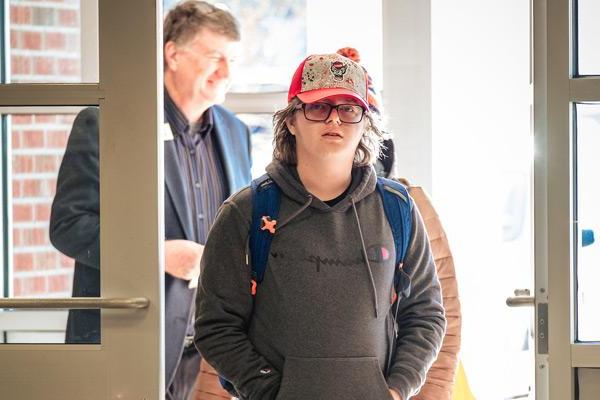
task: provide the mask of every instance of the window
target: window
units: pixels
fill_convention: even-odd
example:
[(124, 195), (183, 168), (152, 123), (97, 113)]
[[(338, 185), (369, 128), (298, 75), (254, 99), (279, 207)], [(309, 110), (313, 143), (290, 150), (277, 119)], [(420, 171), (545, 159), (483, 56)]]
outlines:
[(600, 3), (595, 0), (573, 0), (577, 6), (577, 15), (575, 20), (577, 23), (576, 39), (577, 37), (576, 50), (576, 55), (577, 75), (600, 75), (600, 54), (598, 50), (597, 38), (600, 37), (600, 25), (597, 23), (600, 18)]
[[(3, 264), (0, 276), (0, 297), (70, 297), (73, 278), (73, 260), (58, 252), (50, 243), (48, 230), (50, 210), (56, 187), (56, 178), (74, 118), (81, 107), (45, 106), (41, 107), (0, 107), (2, 146), (3, 227), (2, 244)], [(97, 0), (58, 0), (50, 2), (38, 0), (8, 0), (5, 7), (6, 15), (2, 25), (7, 34), (1, 37), (5, 51), (0, 62), (0, 70), (5, 72), (2, 83), (76, 83), (98, 81)], [(3, 331), (2, 342), (13, 343), (45, 342), (64, 343), (66, 311), (32, 312), (0, 310), (0, 318), (12, 318), (11, 331)]]
[(87, 40), (89, 36), (97, 33), (93, 32), (96, 22), (93, 16), (87, 20), (87, 24), (82, 24), (82, 19), (90, 11), (94, 12), (94, 2), (75, 0), (61, 0), (49, 2), (38, 0), (29, 1), (19, 0), (9, 0), (8, 15), (8, 30), (10, 39), (7, 56), (10, 61), (7, 77), (9, 82), (32, 83), (36, 82), (69, 83), (95, 81), (93, 72), (97, 71), (97, 60), (92, 67), (97, 56), (97, 44), (93, 45), (94, 41)]
[(10, 192), (8, 204), (12, 204), (12, 210), (7, 211), (12, 217), (12, 296), (17, 297), (44, 296), (70, 297), (73, 261), (53, 248), (49, 241), (48, 228), (50, 209), (56, 186), (56, 178), (74, 117), (74, 114), (22, 114), (7, 116), (10, 135), (10, 143), (7, 156), (11, 161), (12, 174), (8, 175)]
[(597, 177), (598, 165), (597, 149), (600, 148), (600, 104), (576, 104), (576, 133), (577, 137), (576, 170), (577, 175), (576, 196), (577, 201), (576, 218), (578, 228), (576, 231), (577, 237), (575, 241), (577, 245), (576, 251), (577, 301), (577, 340), (582, 341), (600, 341), (600, 322), (596, 317), (598, 307), (600, 303), (600, 294), (597, 289), (597, 285), (600, 280), (600, 244), (598, 243), (600, 231), (600, 212), (597, 207), (600, 202), (600, 190)]
[(238, 114), (237, 116), (250, 128), (252, 144), (252, 158), (253, 162), (252, 169), (252, 177), (255, 178), (259, 177), (265, 173), (265, 168), (272, 159), (273, 149), (273, 139), (272, 118), (272, 114)]

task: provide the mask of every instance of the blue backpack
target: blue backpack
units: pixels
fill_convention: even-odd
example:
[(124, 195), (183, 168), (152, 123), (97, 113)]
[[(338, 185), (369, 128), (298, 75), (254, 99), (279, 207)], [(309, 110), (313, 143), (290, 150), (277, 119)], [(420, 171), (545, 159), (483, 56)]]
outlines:
[[(258, 286), (262, 282), (266, 269), (269, 252), (279, 212), (281, 197), (281, 190), (267, 174), (252, 181), (251, 185), (252, 203), (252, 220), (249, 233), (249, 247), (252, 272), (252, 294), (255, 295)], [(410, 296), (410, 278), (403, 268), (403, 264), (412, 232), (412, 202), (405, 187), (397, 181), (379, 177), (377, 181), (377, 191), (381, 196), (386, 216), (391, 228), (395, 246), (396, 259), (395, 260), (394, 289), (391, 297), (392, 311), (395, 320), (399, 306), (399, 299)], [(222, 377), (218, 377), (224, 389), (234, 396), (238, 395), (233, 385)], [(390, 351), (386, 368), (388, 371), (391, 364), (391, 357), (394, 351)], [(397, 332), (394, 333), (392, 350), (394, 350)]]

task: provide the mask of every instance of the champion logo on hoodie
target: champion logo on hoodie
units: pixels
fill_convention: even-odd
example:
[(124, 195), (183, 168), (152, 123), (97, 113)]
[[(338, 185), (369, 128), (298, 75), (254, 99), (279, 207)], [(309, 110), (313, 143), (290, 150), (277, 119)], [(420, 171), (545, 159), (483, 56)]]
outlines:
[(387, 261), (390, 257), (391, 253), (386, 247), (379, 245), (372, 245), (367, 248), (367, 254), (369, 261), (380, 263)]

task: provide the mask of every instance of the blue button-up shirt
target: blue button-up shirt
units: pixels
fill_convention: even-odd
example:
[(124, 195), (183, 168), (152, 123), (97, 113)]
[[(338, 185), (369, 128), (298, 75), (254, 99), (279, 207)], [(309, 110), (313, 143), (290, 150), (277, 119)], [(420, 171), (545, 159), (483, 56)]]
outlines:
[(201, 120), (191, 124), (177, 107), (165, 89), (165, 118), (172, 128), (179, 161), (181, 168), (180, 173), (183, 180), (188, 185), (187, 196), (187, 201), (194, 218), (194, 238), (190, 238), (201, 244), (205, 244), (209, 230), (216, 217), (219, 208), (227, 196), (227, 187), (222, 164), (216, 143), (213, 114), (210, 108), (204, 113)]

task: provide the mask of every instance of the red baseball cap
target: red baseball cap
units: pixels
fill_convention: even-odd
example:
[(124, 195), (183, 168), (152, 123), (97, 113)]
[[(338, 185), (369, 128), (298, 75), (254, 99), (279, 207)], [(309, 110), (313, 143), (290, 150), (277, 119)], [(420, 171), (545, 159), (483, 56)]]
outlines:
[(345, 95), (356, 99), (365, 109), (369, 110), (367, 85), (368, 79), (365, 71), (358, 63), (338, 54), (325, 54), (323, 55), (311, 55), (301, 62), (293, 75), (288, 94), (288, 103), (296, 96), (304, 103), (311, 103), (337, 95)]

